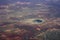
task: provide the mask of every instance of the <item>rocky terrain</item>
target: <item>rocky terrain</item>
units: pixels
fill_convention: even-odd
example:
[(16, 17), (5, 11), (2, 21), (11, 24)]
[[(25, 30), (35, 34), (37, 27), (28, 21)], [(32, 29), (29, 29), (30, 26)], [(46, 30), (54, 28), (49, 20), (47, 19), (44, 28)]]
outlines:
[(0, 0), (0, 40), (60, 40), (59, 36), (60, 34), (60, 0)]

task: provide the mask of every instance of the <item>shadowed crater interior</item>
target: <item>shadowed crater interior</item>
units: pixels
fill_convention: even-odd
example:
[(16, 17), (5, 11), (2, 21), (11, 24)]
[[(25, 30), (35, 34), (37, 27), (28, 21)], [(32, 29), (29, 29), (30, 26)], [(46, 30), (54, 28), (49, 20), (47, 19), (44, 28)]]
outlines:
[(40, 23), (44, 22), (43, 21), (39, 19), (35, 19), (37, 20), (33, 20), (33, 22)]

